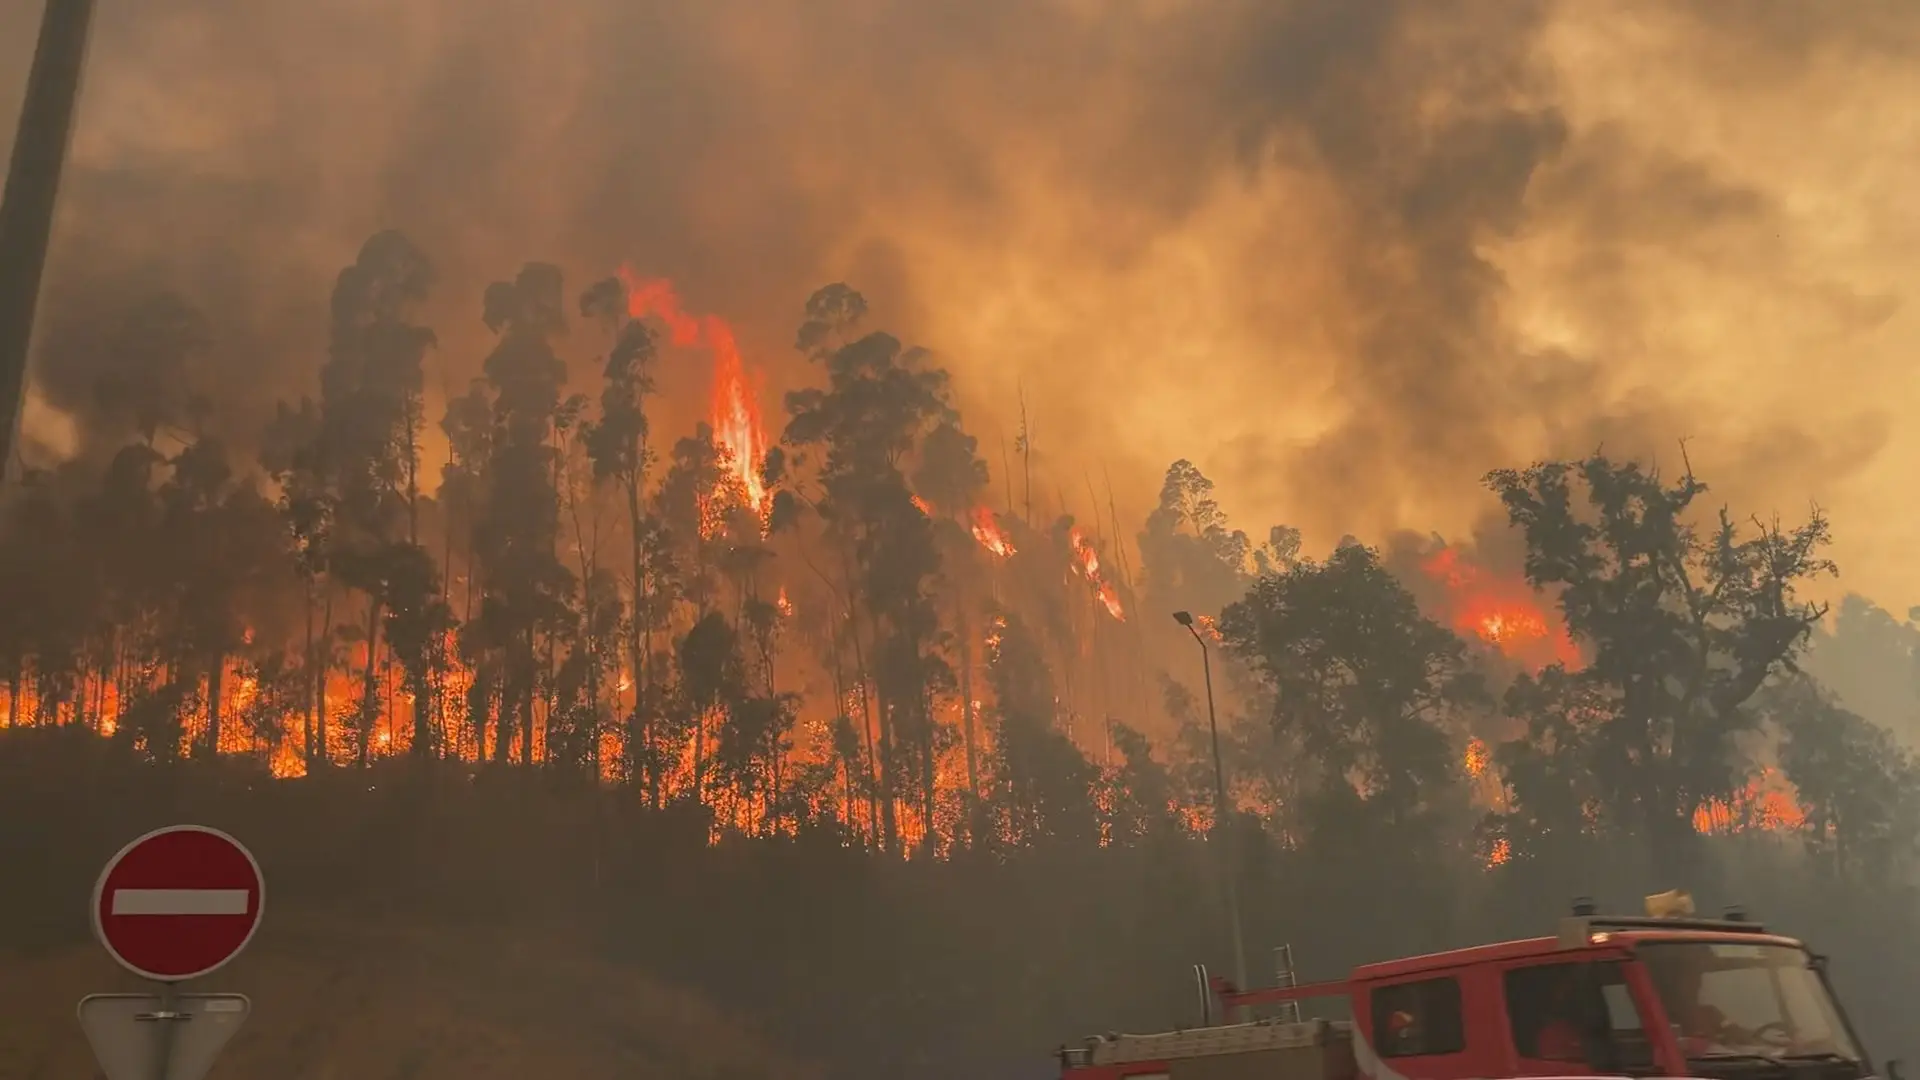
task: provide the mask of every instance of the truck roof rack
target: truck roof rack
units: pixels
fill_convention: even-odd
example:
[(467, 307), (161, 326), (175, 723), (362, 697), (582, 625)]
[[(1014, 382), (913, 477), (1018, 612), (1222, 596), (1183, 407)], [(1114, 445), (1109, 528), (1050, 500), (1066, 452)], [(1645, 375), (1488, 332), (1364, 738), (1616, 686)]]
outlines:
[(1580, 947), (1589, 943), (1591, 934), (1598, 932), (1646, 930), (1712, 932), (1763, 935), (1768, 933), (1763, 924), (1748, 920), (1674, 917), (1577, 915), (1561, 919), (1559, 939), (1562, 947)]

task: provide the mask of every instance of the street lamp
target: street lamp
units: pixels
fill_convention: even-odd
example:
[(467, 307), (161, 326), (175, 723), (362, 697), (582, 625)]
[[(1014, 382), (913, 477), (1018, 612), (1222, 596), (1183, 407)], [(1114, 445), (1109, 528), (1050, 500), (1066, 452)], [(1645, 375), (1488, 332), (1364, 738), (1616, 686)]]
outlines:
[(87, 41), (95, 0), (48, 0), (21, 110), (4, 196), (0, 203), (0, 482), (12, 461), (14, 437), (21, 415), (32, 328), (50, 236), (56, 198), (68, 148)]
[(1178, 611), (1173, 613), (1174, 620), (1187, 629), (1201, 649), (1205, 684), (1211, 746), (1215, 775), (1215, 817), (1222, 841), (1220, 859), (1232, 938), (1232, 947), (1236, 987), (1248, 990), (1245, 963), (1245, 953), (1237, 889), (1231, 821), (1210, 671), (1210, 651), (1190, 612)]

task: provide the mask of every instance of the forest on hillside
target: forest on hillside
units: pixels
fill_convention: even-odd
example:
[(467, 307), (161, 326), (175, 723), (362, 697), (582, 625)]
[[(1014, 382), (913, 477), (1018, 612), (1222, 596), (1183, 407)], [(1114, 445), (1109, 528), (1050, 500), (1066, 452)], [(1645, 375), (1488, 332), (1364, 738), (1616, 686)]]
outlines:
[[(982, 447), (933, 355), (868, 325), (865, 300), (845, 284), (806, 298), (793, 336), (811, 384), (786, 395), (775, 423), (724, 319), (685, 311), (669, 283), (627, 271), (571, 289), (553, 264), (531, 263), (475, 300), (494, 339), (477, 380), (426, 416), (424, 360), (437, 334), (417, 319), (435, 281), (430, 257), (395, 232), (375, 235), (339, 275), (311, 393), (261, 419), (257, 455), (223, 445), (204, 422), (219, 388), (191, 383), (213, 325), (206, 313), (168, 293), (129, 304), (102, 338), (123, 359), (97, 386), (91, 452), (34, 472), (8, 493), (0, 522), (0, 723), (17, 736), (81, 737), (117, 758), (61, 747), (134, 807), (204, 805), (284, 842), (275, 864), (323, 893), (350, 864), (409, 866), (441, 911), (495, 891), (622, 878), (660, 917), (759, 925), (721, 944), (657, 949), (652, 960), (695, 982), (711, 959), (786, 954), (795, 974), (755, 989), (757, 1009), (801, 1015), (793, 1003), (836, 961), (865, 994), (877, 965), (966, 970), (915, 1008), (930, 1040), (947, 1030), (929, 1016), (1025, 1014), (1020, 1023), (1150, 1022), (1174, 997), (1132, 986), (1147, 967), (1218, 948), (1217, 893), (1204, 852), (1221, 849), (1239, 870), (1249, 910), (1266, 937), (1337, 906), (1354, 917), (1322, 936), (1325, 957), (1495, 930), (1470, 901), (1508, 881), (1531, 917), (1577, 888), (1598, 854), (1639, 868), (1611, 878), (1715, 891), (1792, 872), (1800, 911), (1820, 888), (1900, 911), (1920, 837), (1920, 772), (1904, 743), (1854, 687), (1891, 681), (1912, 691), (1913, 627), (1855, 599), (1829, 631), (1829, 524), (1719, 507), (1689, 467), (1675, 473), (1601, 455), (1498, 469), (1486, 477), (1525, 557), (1510, 569), (1433, 538), (1304, 551), (1299, 531), (1279, 525), (1253, 536), (1233, 526), (1198, 467), (1170, 468), (1145, 522), (1123, 526), (1110, 498), (1087, 484), (1078, 516), (1059, 477), (1036, 473), (1027, 431), (1006, 447)], [(692, 865), (752, 898), (809, 883), (830, 910), (876, 910), (882, 896), (913, 897), (888, 949), (803, 958), (814, 946), (791, 916), (644, 883)], [(713, 363), (710, 418), (689, 431), (655, 431), (662, 356), (693, 350)], [(299, 834), (303, 806), (320, 830), (416, 813), (420, 821), (328, 856)], [(477, 815), (458, 871), (408, 789)], [(1369, 932), (1357, 913), (1423, 904), (1411, 926)], [(599, 342), (590, 373), (569, 372), (564, 331)], [(1025, 957), (957, 927), (983, 917), (1030, 948)], [(1881, 651), (1864, 668), (1833, 643), (1866, 635)], [(1078, 957), (1072, 973), (1040, 972), (1046, 949)], [(56, 859), (9, 825), (10, 852)], [(1132, 934), (1155, 943), (1123, 956), (1099, 950)], [(901, 1067), (927, 1068), (925, 1045), (896, 1048)]]

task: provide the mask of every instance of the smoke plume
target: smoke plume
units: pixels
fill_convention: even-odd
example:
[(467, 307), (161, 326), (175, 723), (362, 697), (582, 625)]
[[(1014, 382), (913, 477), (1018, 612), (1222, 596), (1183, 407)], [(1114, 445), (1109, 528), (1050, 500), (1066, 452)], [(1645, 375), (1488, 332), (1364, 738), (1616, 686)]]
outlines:
[[(1489, 510), (1475, 481), (1487, 468), (1592, 449), (1690, 459), (1739, 509), (1796, 514), (1811, 497), (1835, 513), (1849, 586), (1912, 597), (1920, 515), (1877, 495), (1920, 464), (1920, 442), (1894, 420), (1916, 403), (1908, 356), (1920, 333), (1904, 292), (1920, 268), (1920, 167), (1909, 101), (1920, 91), (1920, 9), (1906, 3), (1518, 0), (827, 0), (819, 3), (647, 0), (180, 1), (101, 6), (43, 313), (30, 431), (48, 450), (77, 453), (108, 424), (97, 401), (101, 376), (154, 358), (115, 326), (156, 294), (172, 292), (207, 313), (210, 337), (173, 357), (226, 436), (244, 444), (273, 400), (309, 389), (320, 356), (330, 280), (373, 230), (399, 227), (437, 259), (435, 393), (465, 384), (484, 349), (480, 292), (533, 258), (565, 265), (577, 288), (625, 263), (676, 281), (691, 308), (724, 315), (775, 393), (808, 377), (790, 342), (801, 304), (814, 286), (843, 279), (868, 295), (878, 319), (947, 362), (990, 461), (1027, 400), (1038, 467), (1064, 492), (1105, 468), (1138, 518), (1169, 460), (1195, 459), (1241, 524), (1298, 523), (1317, 552), (1345, 532), (1380, 539), (1399, 527), (1466, 534)], [(0, 0), (0, 111), (13, 116), (30, 54), (38, 0)], [(703, 408), (700, 373), (664, 383), (689, 419)], [(583, 326), (572, 345), (583, 360), (597, 343)]]

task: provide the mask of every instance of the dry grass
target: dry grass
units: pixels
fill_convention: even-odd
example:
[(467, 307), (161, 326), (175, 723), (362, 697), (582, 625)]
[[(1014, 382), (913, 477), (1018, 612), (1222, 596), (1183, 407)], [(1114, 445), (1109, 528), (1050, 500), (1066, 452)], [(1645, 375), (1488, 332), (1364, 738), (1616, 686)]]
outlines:
[[(564, 1080), (605, 1077), (814, 1080), (820, 1074), (737, 1029), (696, 998), (583, 955), (579, 949), (554, 942), (504, 941), (470, 933), (359, 927), (311, 919), (271, 917), (247, 953), (194, 989), (245, 993), (254, 1000), (254, 1014), (215, 1067), (210, 1077), (273, 1077), (277, 1080)], [(88, 992), (137, 991), (144, 988), (91, 944), (29, 959), (0, 957), (0, 1080), (68, 1080), (95, 1075), (92, 1059), (72, 1010)]]

